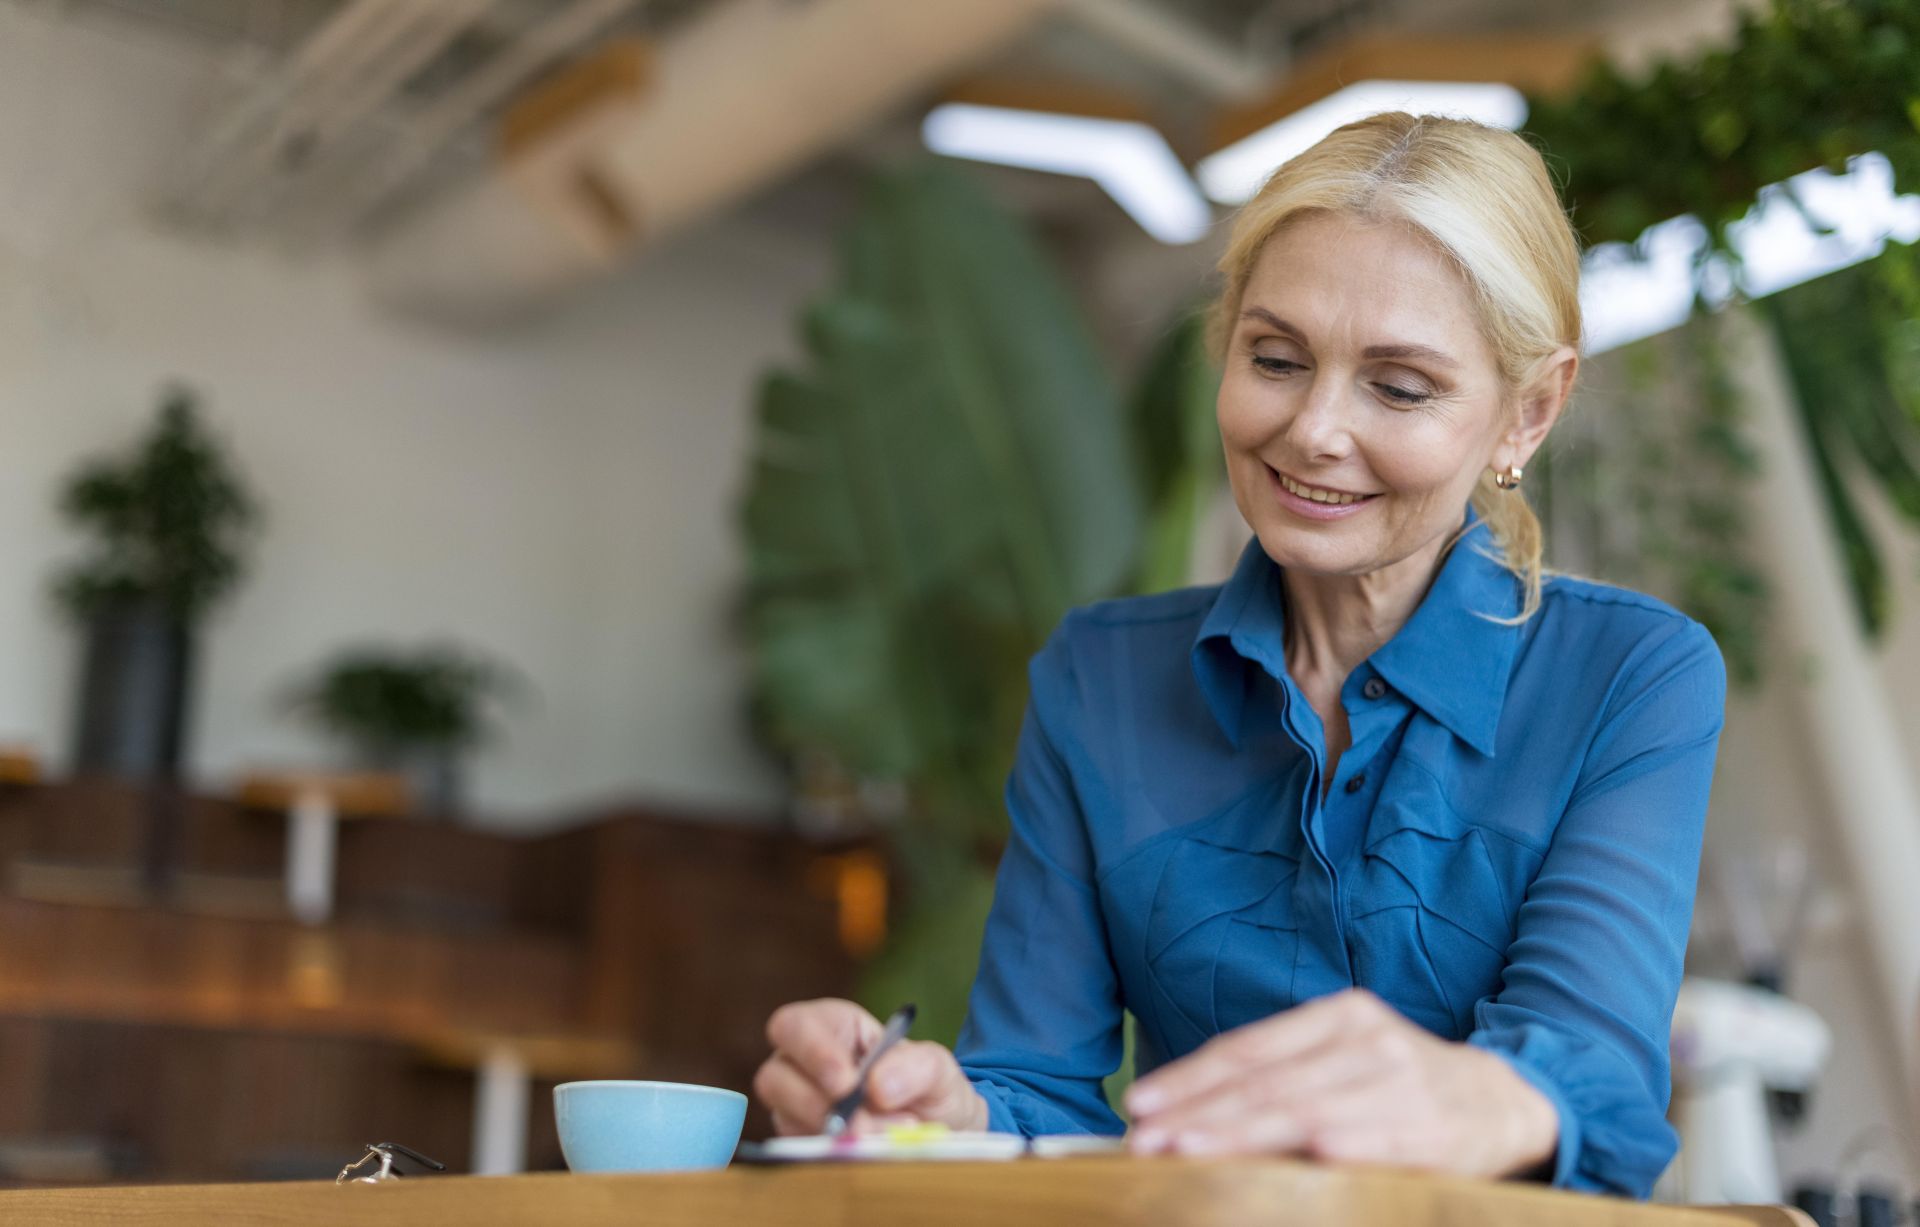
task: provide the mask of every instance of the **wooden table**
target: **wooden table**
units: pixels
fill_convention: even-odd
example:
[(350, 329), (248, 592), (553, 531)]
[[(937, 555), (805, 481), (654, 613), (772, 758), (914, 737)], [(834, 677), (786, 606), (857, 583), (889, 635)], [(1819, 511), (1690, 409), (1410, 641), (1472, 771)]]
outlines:
[(1067, 1226), (1071, 1224), (1210, 1225), (1358, 1224), (1412, 1227), (1811, 1227), (1811, 1219), (1788, 1208), (1662, 1207), (1553, 1191), (1535, 1186), (1477, 1182), (1371, 1169), (1339, 1168), (1280, 1161), (1090, 1158), (989, 1163), (878, 1164), (771, 1168), (735, 1167), (724, 1172), (626, 1176), (415, 1177), (375, 1185), (287, 1184), (131, 1187), (0, 1193), (0, 1221), (53, 1225), (130, 1221), (152, 1227), (333, 1224), (400, 1225), (455, 1223), (465, 1227), (536, 1223), (576, 1227), (709, 1227), (714, 1224), (768, 1224), (783, 1227), (897, 1227), (970, 1224)]

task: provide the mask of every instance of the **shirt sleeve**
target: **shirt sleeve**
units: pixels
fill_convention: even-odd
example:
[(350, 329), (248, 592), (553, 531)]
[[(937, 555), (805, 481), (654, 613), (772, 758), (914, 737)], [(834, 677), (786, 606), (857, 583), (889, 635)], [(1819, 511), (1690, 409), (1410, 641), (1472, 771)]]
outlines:
[(1468, 1042), (1498, 1054), (1555, 1105), (1561, 1126), (1552, 1182), (1562, 1187), (1645, 1198), (1677, 1149), (1676, 1135), (1664, 1117), (1670, 1094), (1669, 1036), (1693, 905), (1709, 789), (1724, 714), (1725, 670), (1719, 651), (1704, 627), (1689, 621), (1627, 666), (1613, 691), (1573, 795), (1521, 910), (1500, 993), (1478, 1005)]
[(1031, 1136), (1058, 1133), (1121, 1134), (1125, 1127), (1106, 1102), (1102, 1081), (1118, 1067), (1122, 1054), (1122, 1012), (1118, 981), (1095, 888), (1091, 847), (1068, 764), (1071, 751), (1052, 730), (1073, 728), (1074, 683), (1063, 629), (1030, 664), (1030, 698), (1005, 796), (1012, 829), (999, 869), (966, 1020), (955, 1050), (962, 1066), (989, 1106), (989, 1129)]

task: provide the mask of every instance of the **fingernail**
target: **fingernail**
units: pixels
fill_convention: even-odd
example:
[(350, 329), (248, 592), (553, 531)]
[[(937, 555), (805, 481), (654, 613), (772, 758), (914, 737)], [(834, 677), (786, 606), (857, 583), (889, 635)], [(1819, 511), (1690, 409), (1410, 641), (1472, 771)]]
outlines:
[(1162, 1148), (1167, 1139), (1163, 1130), (1149, 1128), (1135, 1132), (1132, 1149), (1137, 1153), (1152, 1153)]
[(1182, 1154), (1197, 1155), (1209, 1153), (1216, 1149), (1215, 1140), (1208, 1134), (1196, 1131), (1188, 1131), (1180, 1134), (1176, 1140), (1175, 1149)]
[(1147, 1113), (1157, 1109), (1163, 1105), (1164, 1096), (1157, 1090), (1135, 1086), (1128, 1091), (1125, 1097), (1126, 1104), (1130, 1111), (1136, 1113)]
[(882, 1079), (877, 1082), (876, 1088), (882, 1102), (891, 1105), (897, 1101), (903, 1088), (899, 1079), (895, 1077)]

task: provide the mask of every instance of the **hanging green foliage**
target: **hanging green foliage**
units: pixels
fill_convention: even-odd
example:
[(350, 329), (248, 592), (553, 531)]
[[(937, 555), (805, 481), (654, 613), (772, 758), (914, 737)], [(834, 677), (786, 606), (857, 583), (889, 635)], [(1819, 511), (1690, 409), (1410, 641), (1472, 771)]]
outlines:
[(1920, 525), (1920, 384), (1912, 370), (1898, 371), (1900, 361), (1911, 362), (1916, 324), (1889, 291), (1885, 266), (1905, 268), (1915, 259), (1911, 249), (1900, 249), (1871, 264), (1845, 270), (1770, 298), (1763, 305), (1775, 328), (1803, 414), (1806, 437), (1838, 532), (1864, 627), (1875, 636), (1885, 628), (1891, 613), (1891, 595), (1885, 565), (1847, 478), (1855, 471), (1871, 478), (1905, 517)]
[[(1686, 63), (1664, 63), (1638, 79), (1600, 62), (1572, 94), (1531, 99), (1528, 128), (1559, 175), (1566, 203), (1586, 243), (1639, 242), (1649, 227), (1686, 214), (1705, 222), (1709, 239), (1696, 266), (1704, 301), (1709, 279), (1728, 274), (1737, 293), (1739, 261), (1729, 229), (1749, 215), (1763, 189), (1773, 189), (1807, 213), (1787, 180), (1816, 167), (1839, 173), (1856, 157), (1876, 152), (1889, 162), (1897, 189), (1920, 183), (1920, 5), (1910, 0), (1775, 0), (1771, 7), (1742, 14), (1732, 42)], [(1920, 264), (1913, 249), (1893, 242), (1872, 263), (1773, 295), (1765, 305), (1798, 390), (1797, 402), (1849, 573), (1862, 625), (1878, 635), (1890, 615), (1886, 565), (1843, 475), (1857, 471), (1871, 477), (1910, 521), (1920, 525)], [(1715, 631), (1742, 681), (1758, 681), (1765, 589), (1740, 545), (1737, 486), (1757, 468), (1740, 431), (1738, 402), (1713, 354), (1699, 354), (1685, 455), (1692, 489), (1680, 528), (1646, 525), (1656, 553), (1674, 574), (1680, 600)]]
[(1687, 62), (1663, 62), (1644, 75), (1631, 76), (1606, 61), (1597, 62), (1579, 88), (1569, 94), (1530, 98), (1528, 128), (1559, 173), (1577, 227), (1586, 243), (1633, 242), (1650, 226), (1687, 213), (1702, 220), (1724, 251), (1727, 227), (1746, 216), (1761, 189), (1818, 166), (1839, 173), (1854, 156), (1877, 151), (1890, 161), (1898, 184), (1920, 184), (1920, 5), (1910, 0), (1773, 0), (1772, 5), (1742, 12), (1730, 43)]

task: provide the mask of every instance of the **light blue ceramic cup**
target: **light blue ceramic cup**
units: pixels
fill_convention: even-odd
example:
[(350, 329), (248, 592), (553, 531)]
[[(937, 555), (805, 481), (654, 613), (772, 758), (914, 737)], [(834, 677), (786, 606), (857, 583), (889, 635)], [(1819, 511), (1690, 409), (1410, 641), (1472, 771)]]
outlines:
[(647, 1081), (582, 1081), (559, 1084), (554, 1093), (558, 1137), (568, 1166), (574, 1172), (595, 1173), (718, 1169), (728, 1166), (743, 1128), (747, 1097), (735, 1091), (697, 1085)]

